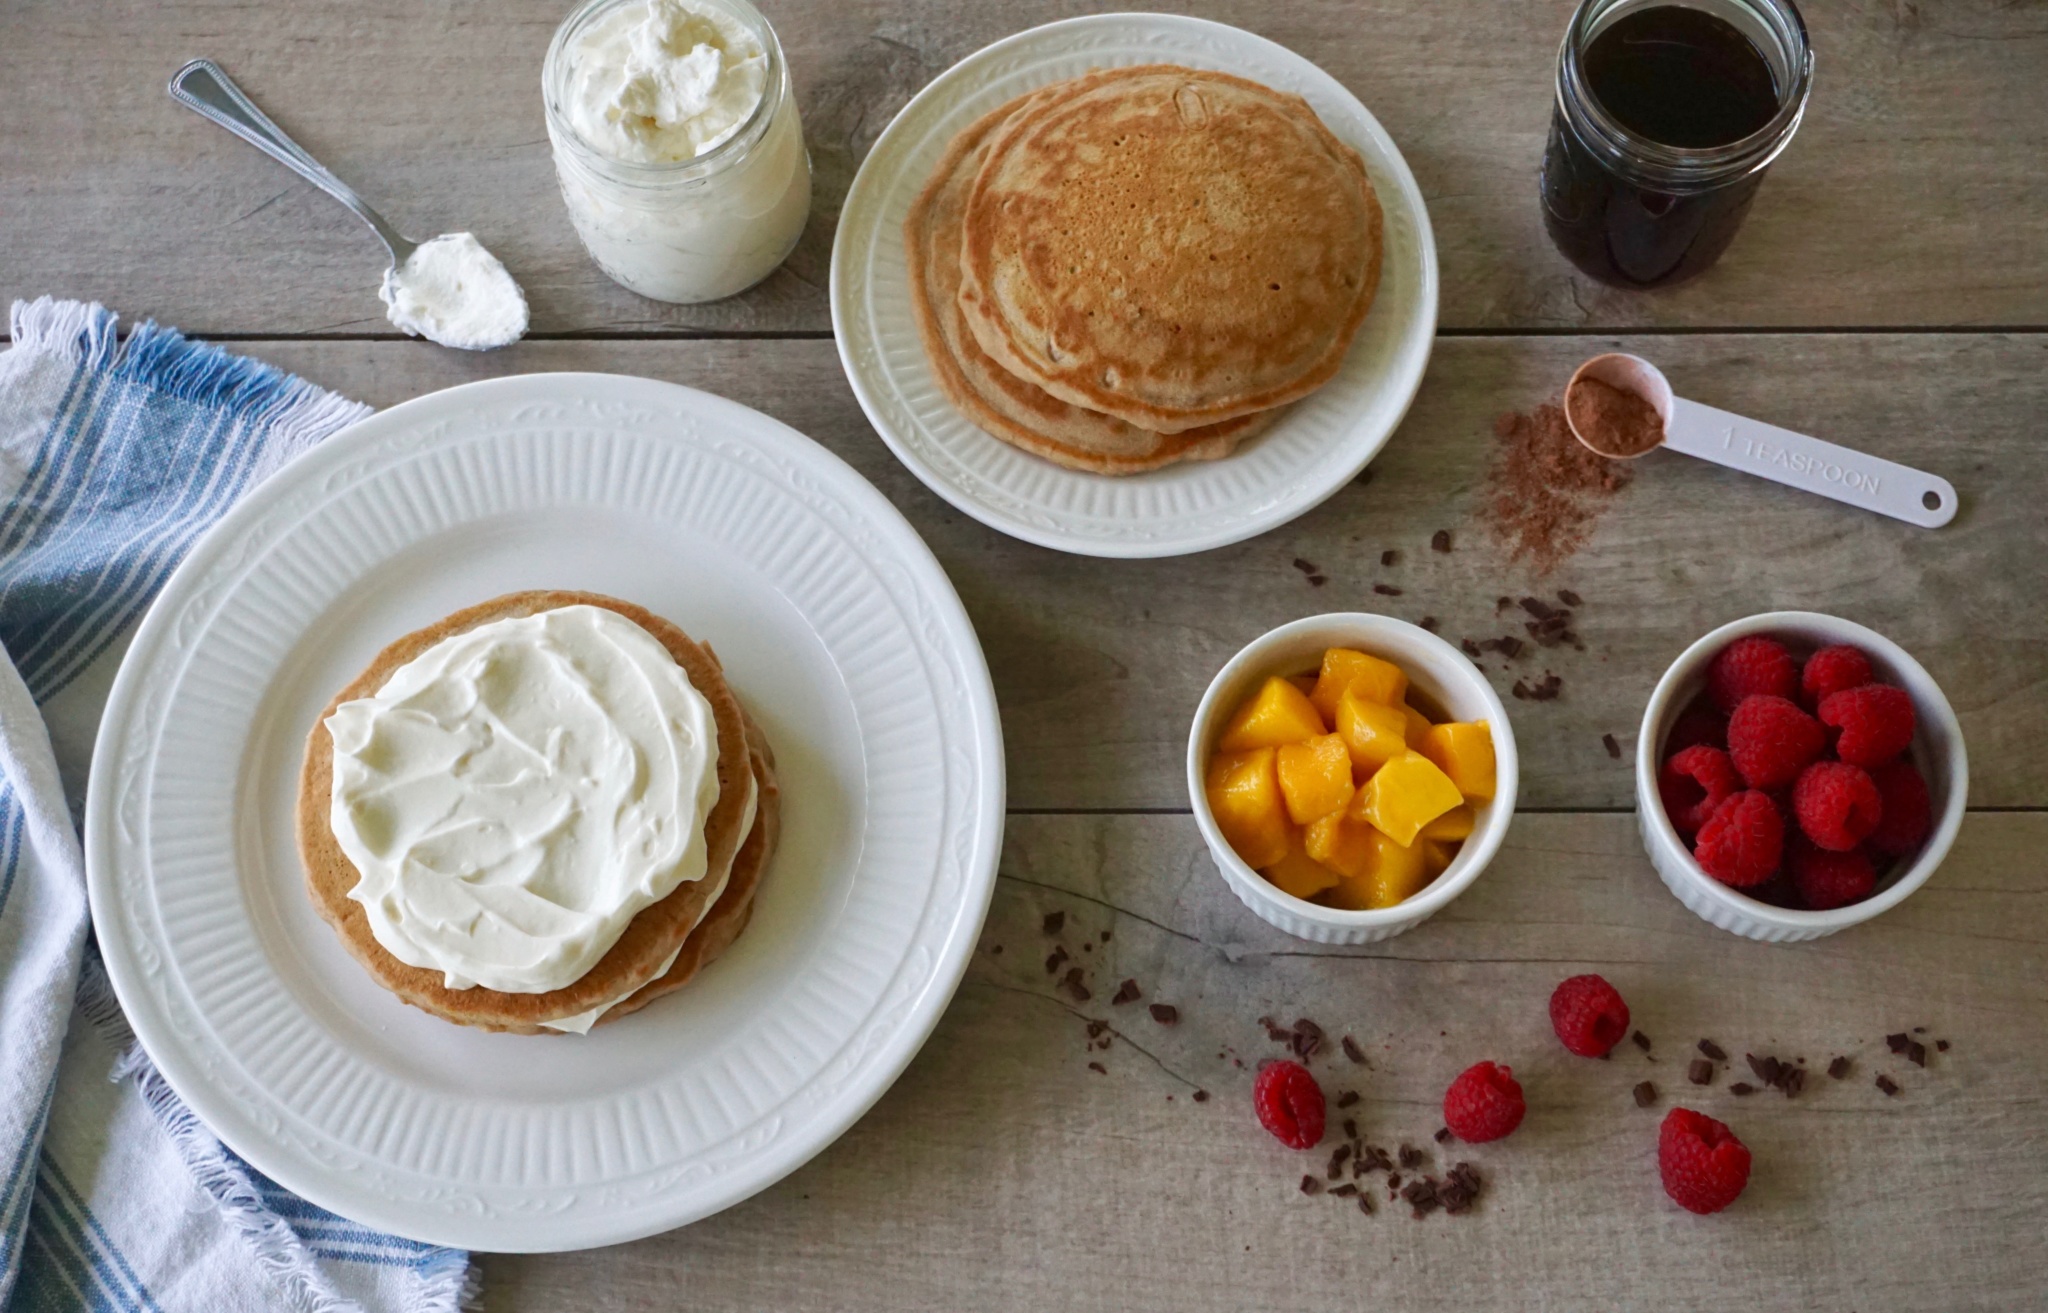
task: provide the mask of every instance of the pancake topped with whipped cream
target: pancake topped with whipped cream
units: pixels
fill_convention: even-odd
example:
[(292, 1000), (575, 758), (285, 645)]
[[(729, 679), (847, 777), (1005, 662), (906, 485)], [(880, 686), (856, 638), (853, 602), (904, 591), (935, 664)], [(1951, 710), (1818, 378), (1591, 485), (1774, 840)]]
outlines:
[[(642, 1003), (680, 967), (693, 975), (742, 929), (774, 839), (778, 798), (766, 743), (734, 697), (715, 658), (668, 622), (629, 604), (587, 593), (522, 593), (476, 606), (392, 643), (326, 710), (310, 736), (299, 798), (299, 843), (316, 905), (375, 978), (407, 1001), (452, 1021), (499, 1030), (586, 1029), (637, 996)], [(701, 928), (717, 948), (689, 948)]]

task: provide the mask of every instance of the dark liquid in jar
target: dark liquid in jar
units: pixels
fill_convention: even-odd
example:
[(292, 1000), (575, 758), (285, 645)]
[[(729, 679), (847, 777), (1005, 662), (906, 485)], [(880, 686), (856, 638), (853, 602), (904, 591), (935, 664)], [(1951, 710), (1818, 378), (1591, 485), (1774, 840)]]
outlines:
[[(1748, 37), (1724, 19), (1696, 9), (1662, 5), (1630, 13), (1601, 31), (1581, 56), (1585, 82), (1602, 109), (1631, 135), (1673, 147), (1703, 149), (1729, 145), (1765, 128), (1779, 111), (1779, 88), (1771, 65)], [(1614, 174), (1587, 148), (1559, 110), (1555, 112), (1541, 178), (1546, 224), (1554, 243), (1580, 268), (1605, 282), (1634, 287), (1667, 286), (1705, 270), (1729, 245), (1761, 181), (1761, 169), (1701, 193), (1656, 192)]]

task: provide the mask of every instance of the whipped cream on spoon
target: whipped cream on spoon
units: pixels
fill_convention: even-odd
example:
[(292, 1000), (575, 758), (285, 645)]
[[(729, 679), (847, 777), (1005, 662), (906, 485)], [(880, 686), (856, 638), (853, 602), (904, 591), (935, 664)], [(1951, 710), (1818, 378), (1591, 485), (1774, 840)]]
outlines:
[(392, 260), (379, 291), (392, 323), (407, 333), (457, 348), (481, 351), (511, 344), (526, 332), (529, 314), (523, 292), (500, 261), (468, 232), (447, 233), (418, 244), (398, 233), (357, 194), (284, 133), (210, 60), (198, 59), (181, 68), (168, 85), (171, 97), (265, 152), (342, 203), (364, 221), (385, 244)]

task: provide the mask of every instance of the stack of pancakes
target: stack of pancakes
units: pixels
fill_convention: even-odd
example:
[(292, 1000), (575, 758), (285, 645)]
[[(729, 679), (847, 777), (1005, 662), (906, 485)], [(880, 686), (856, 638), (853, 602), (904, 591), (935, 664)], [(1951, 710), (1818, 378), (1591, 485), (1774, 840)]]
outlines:
[(954, 140), (910, 210), (905, 229), (913, 306), (940, 386), (967, 418), (992, 435), (1069, 468), (1116, 475), (1225, 456), (1335, 374), (1375, 296), (1381, 264), (1381, 212), (1360, 156), (1333, 135), (1303, 100), (1234, 76), (1167, 65), (1096, 71), (1017, 98), (976, 121)]
[[(314, 905), (376, 981), (405, 1001), (445, 1020), (493, 1031), (553, 1033), (541, 1023), (575, 1017), (611, 1002), (596, 1024), (615, 1020), (682, 986), (733, 943), (750, 919), (754, 897), (777, 840), (780, 802), (771, 749), (726, 682), (716, 657), (677, 627), (638, 606), (600, 595), (565, 590), (513, 593), (467, 609), (391, 643), (321, 714), (307, 743), (297, 808), (298, 843)], [(684, 883), (633, 917), (616, 943), (587, 973), (566, 988), (531, 994), (445, 987), (442, 973), (401, 963), (375, 940), (361, 905), (347, 896), (360, 877), (334, 838), (329, 821), (334, 749), (325, 721), (341, 703), (374, 695), (398, 669), (444, 639), (491, 622), (576, 605), (603, 607), (632, 621), (661, 643), (712, 707), (718, 742), (719, 799), (704, 821), (708, 859), (704, 878)], [(754, 823), (742, 831), (750, 772), (758, 792)]]

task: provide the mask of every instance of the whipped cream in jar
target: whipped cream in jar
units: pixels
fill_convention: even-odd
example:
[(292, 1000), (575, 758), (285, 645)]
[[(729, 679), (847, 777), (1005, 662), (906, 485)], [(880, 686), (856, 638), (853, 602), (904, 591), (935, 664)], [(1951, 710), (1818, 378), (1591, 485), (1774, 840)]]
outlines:
[(590, 0), (560, 25), (542, 69), (546, 120), (562, 195), (584, 246), (606, 274), (628, 289), (663, 302), (698, 303), (731, 296), (762, 280), (785, 260), (803, 231), (810, 208), (811, 170), (783, 53), (769, 22), (745, 0)]

